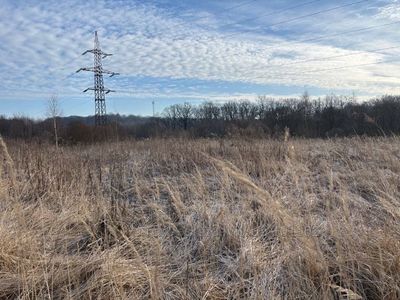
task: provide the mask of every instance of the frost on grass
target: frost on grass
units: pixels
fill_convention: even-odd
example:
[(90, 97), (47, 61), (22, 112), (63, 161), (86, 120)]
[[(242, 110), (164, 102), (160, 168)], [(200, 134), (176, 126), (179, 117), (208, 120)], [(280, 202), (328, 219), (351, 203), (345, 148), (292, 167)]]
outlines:
[(400, 295), (400, 213), (399, 208), (400, 142), (397, 138), (383, 139), (355, 139), (337, 140), (257, 140), (251, 141), (229, 140), (154, 140), (93, 146), (64, 147), (58, 151), (50, 145), (40, 145), (17, 142), (1, 143), (2, 160), (0, 226), (0, 298), (41, 299), (45, 298), (66, 299), (297, 299), (398, 299)]

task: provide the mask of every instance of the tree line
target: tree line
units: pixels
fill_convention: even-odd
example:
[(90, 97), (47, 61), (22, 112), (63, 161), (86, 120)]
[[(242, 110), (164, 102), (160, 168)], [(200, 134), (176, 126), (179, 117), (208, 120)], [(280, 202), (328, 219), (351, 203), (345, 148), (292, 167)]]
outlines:
[(400, 96), (393, 96), (389, 95), (363, 102), (359, 102), (353, 97), (347, 97), (332, 95), (322, 98), (312, 99), (306, 92), (301, 98), (274, 99), (261, 96), (255, 101), (244, 100), (230, 101), (222, 103), (204, 102), (198, 105), (187, 103), (171, 105), (164, 110), (160, 117), (141, 117), (113, 115), (109, 116), (109, 126), (95, 128), (92, 124), (93, 117), (75, 118), (55, 117), (43, 120), (35, 120), (23, 117), (16, 117), (10, 118), (0, 117), (0, 134), (8, 138), (21, 139), (56, 140), (56, 143), (66, 144), (91, 142), (104, 140), (133, 138), (174, 137), (210, 138), (215, 137), (279, 137), (287, 127), (292, 136), (312, 138), (342, 137), (357, 135), (366, 135), (371, 136), (400, 134)]
[(246, 100), (230, 101), (219, 104), (212, 102), (205, 102), (196, 106), (188, 103), (172, 105), (164, 110), (163, 119), (164, 132), (174, 135), (178, 132), (187, 134), (194, 137), (231, 136), (244, 136), (269, 137), (280, 136), (287, 127), (292, 136), (313, 138), (340, 137), (356, 135), (370, 135), (368, 136), (400, 134), (400, 96), (387, 96), (363, 102), (356, 101), (355, 97), (348, 97), (332, 95), (322, 98), (312, 99), (306, 92), (301, 98), (281, 99), (274, 99), (261, 96), (255, 102)]

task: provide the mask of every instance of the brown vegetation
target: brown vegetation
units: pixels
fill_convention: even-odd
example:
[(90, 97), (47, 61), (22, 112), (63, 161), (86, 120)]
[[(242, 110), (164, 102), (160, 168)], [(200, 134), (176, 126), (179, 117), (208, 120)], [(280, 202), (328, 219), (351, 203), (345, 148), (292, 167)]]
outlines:
[(155, 140), (57, 148), (49, 145), (9, 141), (8, 148), (1, 144), (0, 209), (0, 298), (13, 299), (240, 299), (398, 299), (400, 295), (400, 212), (399, 208), (400, 142), (399, 138), (365, 139), (354, 138), (335, 140), (249, 140)]
[(7, 118), (0, 115), (0, 135), (9, 139), (17, 139), (55, 142), (64, 145), (86, 144), (111, 140), (118, 141), (130, 139), (165, 138), (276, 138), (284, 134), (285, 128), (289, 128), (292, 136), (306, 138), (323, 138), (365, 136), (369, 137), (400, 135), (400, 96), (385, 96), (365, 102), (358, 102), (353, 98), (331, 95), (324, 98), (311, 99), (306, 92), (300, 99), (270, 99), (262, 96), (255, 102), (244, 100), (220, 103), (206, 102), (196, 105), (188, 103), (176, 104), (165, 108), (162, 114), (155, 117), (147, 117), (116, 115), (107, 115), (108, 126), (94, 127), (94, 116), (82, 117), (59, 117), (56, 98), (51, 98), (49, 108), (51, 118), (42, 121), (21, 117)]

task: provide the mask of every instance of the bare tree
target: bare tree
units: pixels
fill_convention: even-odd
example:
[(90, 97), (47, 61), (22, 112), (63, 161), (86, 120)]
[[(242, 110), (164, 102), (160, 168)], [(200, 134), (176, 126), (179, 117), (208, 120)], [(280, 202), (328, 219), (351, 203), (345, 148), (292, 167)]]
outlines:
[(47, 115), (51, 118), (53, 122), (54, 136), (56, 148), (58, 148), (59, 144), (58, 133), (57, 118), (60, 117), (61, 113), (61, 109), (60, 108), (58, 99), (56, 95), (52, 95), (49, 99), (47, 103)]
[(193, 116), (194, 108), (190, 103), (186, 102), (185, 103), (176, 105), (177, 113), (177, 115), (182, 125), (184, 130), (187, 130), (190, 120)]
[(233, 101), (229, 101), (229, 102), (224, 103), (221, 108), (221, 112), (224, 120), (230, 121), (237, 120), (238, 118), (238, 111), (239, 111), (237, 102)]
[(173, 105), (172, 105), (164, 109), (163, 115), (168, 121), (170, 127), (171, 125), (172, 129), (175, 129), (177, 125), (178, 115), (178, 111), (177, 104)]
[(214, 103), (209, 101), (201, 104), (194, 110), (196, 117), (196, 118), (206, 120), (218, 119), (220, 116), (220, 107)]

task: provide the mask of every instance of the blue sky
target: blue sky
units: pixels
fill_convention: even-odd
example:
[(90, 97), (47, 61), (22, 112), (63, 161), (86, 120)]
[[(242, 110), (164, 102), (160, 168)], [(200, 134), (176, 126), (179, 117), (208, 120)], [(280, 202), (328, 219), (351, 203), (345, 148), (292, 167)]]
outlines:
[(102, 49), (115, 55), (104, 59), (103, 67), (122, 74), (113, 78), (105, 77), (105, 86), (118, 92), (106, 96), (108, 113), (148, 115), (152, 114), (152, 100), (156, 102), (156, 111), (161, 112), (163, 108), (173, 103), (248, 99), (253, 101), (260, 95), (279, 97), (300, 96), (306, 89), (314, 97), (334, 93), (344, 95), (356, 94), (360, 100), (385, 94), (399, 94), (400, 50), (398, 31), (400, 23), (400, 2), (396, 0), (366, 0), (356, 4), (324, 12), (323, 11), (358, 1), (352, 0), (326, 1), (252, 0), (201, 0), (175, 1), (171, 0), (131, 1), (124, 0), (82, 1), (78, 0), (44, 1), (0, 0), (0, 114), (9, 116), (20, 115), (41, 118), (46, 115), (46, 100), (53, 94), (57, 94), (64, 115), (93, 115), (94, 105), (93, 94), (81, 92), (93, 84), (92, 74), (83, 72), (75, 74), (75, 70), (93, 63), (92, 55), (81, 56), (82, 52), (93, 47), (93, 31), (98, 30)]

